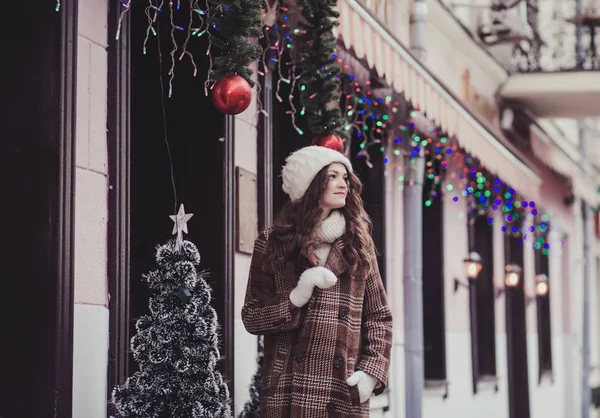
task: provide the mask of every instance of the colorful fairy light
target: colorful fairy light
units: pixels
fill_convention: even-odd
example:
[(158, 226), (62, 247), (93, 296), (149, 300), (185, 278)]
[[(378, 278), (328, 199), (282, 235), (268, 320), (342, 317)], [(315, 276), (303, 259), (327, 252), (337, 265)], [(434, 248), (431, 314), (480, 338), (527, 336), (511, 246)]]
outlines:
[[(534, 202), (526, 201), (497, 177), (488, 172), (484, 166), (462, 151), (455, 140), (447, 137), (430, 123), (426, 128), (417, 125), (416, 120), (425, 118), (417, 108), (412, 111), (409, 120), (402, 120), (399, 113), (400, 103), (389, 94), (377, 96), (368, 80), (363, 85), (354, 79), (350, 65), (338, 56), (334, 56), (343, 70), (346, 81), (342, 94), (343, 110), (347, 120), (346, 130), (350, 133), (351, 141), (358, 141), (357, 158), (363, 158), (368, 167), (372, 167), (370, 148), (380, 149), (382, 162), (403, 168), (405, 156), (409, 158), (409, 164), (415, 164), (415, 159), (422, 150), (430, 163), (426, 165), (425, 175), (431, 184), (428, 196), (424, 201), (425, 208), (431, 206), (434, 199), (443, 197), (455, 202), (466, 199), (470, 216), (486, 216), (487, 224), (493, 224), (495, 218), (491, 215), (495, 210), (503, 214), (503, 231), (520, 237), (526, 241), (529, 236), (541, 234), (545, 236), (552, 232), (547, 226), (550, 215), (539, 213)], [(283, 101), (279, 94), (279, 83), (296, 81), (294, 61), (284, 62), (282, 58), (287, 50), (293, 56), (294, 36), (299, 29), (291, 30), (288, 26), (287, 9), (282, 8), (278, 24), (264, 30), (268, 46), (263, 57), (264, 68), (268, 71), (267, 60), (275, 64), (278, 72), (277, 99)], [(293, 107), (293, 87), (289, 98), (293, 126), (299, 133), (303, 133), (295, 124), (296, 111)], [(548, 238), (542, 242), (538, 240), (533, 243), (534, 248), (549, 252)], [(526, 219), (532, 222), (532, 226), (518, 228)], [(403, 185), (404, 175), (399, 175), (397, 180)], [(534, 223), (541, 215), (544, 221)], [(300, 109), (299, 117), (305, 113)], [(303, 89), (303, 85), (299, 83), (298, 88)], [(385, 152), (391, 146), (390, 153)]]
[[(197, 77), (197, 65), (193, 56), (187, 49), (188, 44), (193, 36), (201, 36), (208, 32), (209, 26), (209, 7), (208, 2), (203, 10), (199, 5), (198, 0), (191, 0), (189, 6), (187, 20), (188, 24), (184, 27), (176, 24), (174, 18), (176, 12), (180, 11), (181, 5), (180, 0), (178, 0), (174, 6), (173, 0), (168, 2), (169, 18), (170, 28), (171, 26), (170, 37), (172, 46), (169, 54), (171, 58), (171, 65), (168, 72), (169, 80), (169, 86), (168, 97), (172, 97), (173, 85), (173, 80), (175, 76), (175, 69), (177, 61), (182, 61), (184, 57), (189, 57), (191, 63), (193, 67), (193, 76)], [(147, 45), (151, 36), (158, 37), (158, 28), (159, 16), (163, 11), (164, 1), (160, 0), (155, 6), (152, 2), (145, 8), (145, 13), (147, 17), (148, 23), (145, 36), (142, 47), (142, 53), (147, 54)], [(130, 10), (131, 4), (131, 0), (121, 2), (122, 9), (119, 17), (115, 39), (119, 40), (124, 17)], [(205, 95), (208, 95), (208, 92), (215, 80), (211, 80), (212, 68), (212, 56), (210, 51), (211, 47), (210, 41), (205, 55), (209, 57), (210, 63), (204, 87)], [(180, 47), (175, 37), (175, 32), (185, 32), (186, 36)]]
[[(278, 76), (275, 91), (275, 97), (280, 102), (284, 102), (280, 94), (281, 88), (281, 83), (290, 84), (290, 92), (287, 98), (287, 102), (291, 108), (286, 113), (291, 116), (292, 125), (299, 135), (305, 134), (296, 124), (296, 118), (298, 113), (302, 116), (305, 114), (303, 109), (298, 112), (294, 102), (297, 83), (300, 78), (300, 74), (297, 74), (297, 68), (292, 57), (295, 53), (294, 48), (294, 37), (306, 32), (297, 28), (293, 30), (290, 26), (289, 8), (282, 3), (276, 1), (273, 5), (269, 6), (263, 17), (265, 24), (262, 38), (266, 44), (264, 48), (261, 60), (263, 68), (258, 71), (259, 75), (263, 76), (270, 71), (270, 65), (274, 66)], [(259, 100), (257, 115), (262, 111), (262, 104)]]
[[(497, 177), (486, 171), (484, 166), (460, 150), (455, 140), (450, 141), (433, 127), (417, 130), (415, 121), (411, 121), (408, 125), (412, 132), (410, 136), (413, 148), (410, 156), (415, 157), (421, 147), (428, 159), (425, 169), (425, 177), (430, 183), (429, 196), (423, 199), (425, 208), (430, 207), (435, 198), (443, 197), (458, 203), (462, 198), (466, 199), (470, 221), (479, 216), (485, 216), (488, 224), (494, 224), (494, 217), (490, 215), (495, 211), (502, 213), (503, 232), (516, 236), (523, 242), (532, 240), (532, 236), (536, 237), (531, 247), (541, 251), (547, 256), (550, 252), (549, 236), (559, 231), (552, 231), (548, 226), (551, 216), (549, 212), (541, 213), (535, 202), (525, 200), (513, 189), (509, 187)], [(561, 248), (556, 248), (553, 253), (558, 256), (562, 253)], [(410, 117), (415, 118), (420, 114), (413, 110)], [(531, 225), (525, 227), (526, 219)], [(461, 212), (461, 219), (465, 214)]]

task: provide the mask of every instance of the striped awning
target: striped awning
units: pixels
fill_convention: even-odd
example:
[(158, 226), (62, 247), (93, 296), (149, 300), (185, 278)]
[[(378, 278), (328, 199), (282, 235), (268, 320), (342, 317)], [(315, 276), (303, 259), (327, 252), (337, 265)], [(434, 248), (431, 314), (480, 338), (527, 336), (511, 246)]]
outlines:
[(462, 148), (481, 161), (486, 168), (531, 200), (537, 197), (541, 180), (537, 174), (510, 151), (502, 134), (477, 117), (469, 110), (418, 61), (408, 51), (368, 9), (356, 0), (338, 0), (338, 6), (340, 14), (338, 32), (347, 50), (353, 50), (357, 58), (365, 60), (391, 86), (436, 124), (449, 136), (455, 137)]

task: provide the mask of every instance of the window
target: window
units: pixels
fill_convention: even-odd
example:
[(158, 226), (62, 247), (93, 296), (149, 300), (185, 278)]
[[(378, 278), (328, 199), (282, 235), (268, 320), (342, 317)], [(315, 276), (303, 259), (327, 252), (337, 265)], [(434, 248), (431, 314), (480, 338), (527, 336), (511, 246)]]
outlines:
[(493, 248), (493, 229), (487, 220), (487, 216), (479, 215), (470, 227), (469, 240), (469, 246), (471, 250), (477, 252), (481, 258), (482, 268), (475, 282), (475, 307), (471, 311), (471, 315), (475, 315), (475, 320), (471, 321), (473, 329), (471, 331), (475, 340), (473, 346), (473, 361), (475, 373), (474, 378), (474, 393), (477, 389), (476, 386), (479, 381), (491, 380), (495, 381), (496, 371), (495, 328), (494, 292), (495, 292), (493, 272), (494, 257)]
[(372, 237), (378, 253), (377, 258), (379, 269), (385, 287), (386, 284), (385, 263), (385, 246), (386, 242), (385, 229), (385, 178), (384, 174), (385, 166), (383, 159), (383, 155), (378, 147), (370, 147), (369, 152), (370, 162), (371, 166), (367, 165), (364, 157), (357, 158), (356, 156), (360, 148), (360, 142), (357, 140), (353, 140), (350, 152), (350, 159), (355, 173), (360, 179), (363, 184), (362, 198), (365, 210), (373, 225), (372, 232)]
[[(523, 273), (515, 287), (505, 287), (505, 304), (507, 341), (508, 375), (509, 409), (509, 418), (530, 417), (529, 399), (526, 318), (526, 309)], [(514, 264), (523, 269), (524, 261), (524, 254), (523, 241), (519, 236), (515, 236), (507, 232), (505, 238), (505, 265)]]
[(440, 186), (432, 184), (434, 180), (426, 178), (423, 189), (423, 201), (430, 201), (430, 206), (423, 205), (423, 241), (422, 245), (423, 259), (423, 306), (427, 308), (423, 310), (424, 352), (424, 366), (425, 380), (444, 382), (446, 377), (445, 326), (444, 279), (443, 268), (444, 264), (443, 231), (443, 201), (441, 197), (430, 198), (432, 189), (441, 196)]
[(546, 375), (552, 376), (552, 354), (551, 331), (550, 304), (550, 292), (551, 290), (549, 268), (549, 258), (548, 253), (538, 248), (535, 252), (536, 276), (544, 275), (548, 286), (545, 294), (537, 294), (536, 298), (537, 318), (538, 352), (539, 371), (538, 376), (538, 383), (541, 383), (542, 378)]
[[(132, 8), (128, 15), (130, 24), (123, 34), (128, 43), (112, 65), (122, 65), (126, 72), (132, 72), (129, 89), (123, 93), (126, 109), (121, 111), (129, 113), (130, 142), (117, 145), (121, 147), (129, 145), (129, 165), (129, 188), (118, 193), (130, 193), (121, 203), (128, 205), (126, 216), (130, 218), (129, 230), (118, 234), (127, 234), (131, 244), (126, 248), (129, 252), (130, 273), (126, 284), (118, 284), (129, 289), (125, 296), (129, 315), (127, 322), (130, 335), (134, 334), (135, 319), (148, 312), (148, 301), (151, 291), (140, 277), (156, 267), (155, 253), (157, 244), (162, 244), (168, 236), (162, 229), (148, 227), (174, 210), (173, 187), (171, 183), (170, 168), (172, 163), (178, 203), (184, 203), (187, 211), (195, 213), (193, 226), (186, 238), (195, 243), (202, 257), (201, 268), (210, 271), (209, 284), (212, 288), (213, 303), (219, 322), (219, 348), (222, 355), (219, 364), (224, 376), (233, 376), (234, 285), (234, 186), (235, 182), (233, 117), (226, 116), (215, 108), (210, 98), (198, 94), (192, 86), (197, 82), (189, 73), (179, 79), (174, 95), (164, 102), (166, 113), (162, 113), (160, 74), (166, 79), (166, 65), (159, 66), (159, 48), (163, 55), (171, 49), (170, 22), (158, 19), (156, 29), (160, 35), (147, 56), (137, 53), (142, 47), (148, 22), (144, 8)], [(202, 56), (208, 45), (208, 39), (199, 38), (196, 42), (190, 43), (187, 50), (196, 57)], [(202, 132), (203, 141), (189, 141), (189, 134), (198, 121), (204, 121)], [(196, 60), (198, 72), (206, 74), (210, 63), (208, 58)], [(129, 349), (129, 376), (138, 368)], [(165, 154), (165, 129), (167, 130), (170, 153)], [(229, 391), (233, 393), (233, 380), (229, 380)], [(123, 74), (116, 82), (123, 82)]]

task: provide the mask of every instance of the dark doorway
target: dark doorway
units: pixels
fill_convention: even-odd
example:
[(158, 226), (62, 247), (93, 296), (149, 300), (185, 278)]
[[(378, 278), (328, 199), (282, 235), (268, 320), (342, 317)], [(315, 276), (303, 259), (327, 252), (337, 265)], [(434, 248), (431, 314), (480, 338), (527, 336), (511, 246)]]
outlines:
[[(192, 37), (186, 48), (195, 57), (197, 76), (193, 77), (194, 69), (188, 57), (176, 62), (175, 75), (172, 81), (172, 97), (168, 97), (172, 44), (170, 18), (171, 11), (167, 6), (158, 14), (157, 37), (151, 34), (144, 53), (143, 45), (147, 27), (146, 4), (133, 2), (130, 14), (130, 50), (131, 86), (130, 119), (131, 133), (130, 144), (131, 178), (130, 229), (131, 247), (130, 318), (129, 325), (132, 335), (135, 320), (148, 311), (148, 290), (141, 276), (156, 267), (155, 252), (156, 246), (170, 240), (173, 223), (168, 216), (176, 212), (173, 183), (177, 192), (177, 205), (184, 203), (186, 212), (195, 214), (188, 223), (188, 239), (196, 244), (202, 257), (200, 268), (210, 270), (209, 283), (213, 290), (213, 306), (217, 312), (220, 324), (221, 364), (226, 379), (233, 379), (232, 327), (233, 323), (231, 297), (233, 245), (228, 238), (232, 232), (230, 214), (233, 185), (229, 183), (233, 174), (233, 143), (231, 124), (226, 130), (226, 117), (214, 108), (210, 97), (205, 96), (204, 85), (210, 63), (205, 55), (208, 45), (208, 37)], [(186, 28), (190, 13), (185, 2), (180, 9), (172, 12), (175, 24)], [(187, 31), (175, 31), (174, 35), (180, 49), (174, 60), (178, 59)], [(138, 367), (131, 359), (129, 375)]]
[(55, 4), (26, 0), (3, 4), (4, 35), (1, 42), (4, 60), (4, 73), (7, 80), (0, 95), (2, 135), (0, 143), (0, 166), (4, 184), (2, 194), (3, 244), (0, 261), (3, 267), (0, 307), (4, 342), (0, 351), (0, 417), (12, 418), (70, 417), (72, 412), (73, 326), (73, 223), (75, 152), (74, 143), (76, 68), (77, 1), (64, 0), (60, 14), (54, 10)]
[[(528, 371), (527, 344), (526, 315), (526, 306), (523, 273), (521, 277), (517, 286), (505, 288), (506, 308), (507, 355), (508, 369), (509, 418), (530, 418)], [(505, 239), (505, 265), (514, 264), (523, 269), (524, 261), (524, 253), (523, 242), (521, 238), (506, 234)]]

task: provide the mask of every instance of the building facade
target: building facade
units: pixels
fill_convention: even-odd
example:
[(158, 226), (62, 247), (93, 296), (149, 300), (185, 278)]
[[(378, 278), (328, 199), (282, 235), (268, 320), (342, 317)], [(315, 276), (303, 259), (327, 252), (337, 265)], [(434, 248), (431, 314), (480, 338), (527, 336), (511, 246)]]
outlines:
[[(513, 66), (516, 40), (486, 44), (483, 28), (490, 17), (487, 3), (471, 1), (469, 8), (442, 1), (339, 0), (338, 56), (343, 73), (342, 105), (348, 114), (351, 134), (348, 150), (365, 186), (365, 206), (374, 223), (374, 237), (395, 323), (395, 338), (388, 390), (371, 401), (372, 417), (408, 417), (406, 396), (418, 384), (423, 417), (579, 417), (582, 404), (584, 268), (590, 265), (591, 361), (590, 387), (600, 386), (599, 290), (597, 233), (591, 240), (592, 263), (585, 264), (583, 201), (597, 209), (599, 168), (593, 164), (588, 178), (579, 148), (580, 119), (588, 118), (585, 129), (593, 156), (596, 151), (595, 115), (579, 103), (596, 97), (576, 98), (577, 90), (556, 92), (539, 80), (520, 78), (532, 74)], [(240, 318), (254, 235), (269, 224), (284, 200), (278, 175), (286, 155), (309, 142), (296, 101), (279, 64), (294, 56), (277, 49), (279, 61), (266, 54), (256, 68), (257, 83), (251, 108), (233, 118), (219, 114), (203, 91), (209, 60), (196, 59), (197, 79), (189, 62), (176, 66), (172, 81), (167, 63), (171, 46), (168, 25), (157, 26), (159, 36), (147, 38), (146, 4), (68, 0), (47, 8), (9, 6), (13, 22), (33, 19), (32, 37), (15, 44), (34, 52), (20, 62), (14, 75), (31, 88), (11, 91), (10, 132), (14, 139), (6, 149), (4, 166), (28, 180), (10, 189), (9, 199), (30, 204), (29, 212), (9, 211), (6, 216), (36, 219), (25, 234), (13, 229), (17, 249), (30, 244), (36, 263), (24, 270), (13, 269), (36, 285), (30, 309), (23, 311), (18, 284), (10, 285), (5, 300), (6, 317), (22, 311), (23, 322), (9, 329), (17, 342), (3, 361), (7, 376), (0, 416), (48, 416), (97, 418), (111, 416), (110, 391), (135, 369), (128, 350), (134, 320), (147, 310), (147, 293), (140, 276), (154, 267), (154, 247), (169, 239), (175, 199), (194, 214), (188, 238), (198, 245), (204, 267), (211, 271), (214, 302), (221, 324), (223, 371), (230, 381), (235, 411), (242, 409), (255, 368), (257, 338), (247, 333)], [(422, 282), (422, 310), (408, 310), (407, 280)], [(482, 258), (480, 277), (470, 282), (465, 271), (465, 258), (475, 250)], [(19, 375), (33, 376), (42, 369), (45, 376), (31, 388), (39, 404), (28, 402)], [(294, 4), (269, 3), (276, 11), (290, 23), (299, 19)], [(267, 7), (264, 47), (281, 35)], [(598, 77), (595, 66), (551, 84), (569, 85), (580, 77)], [(193, 56), (202, 57), (209, 43), (198, 36), (188, 47)], [(29, 85), (40, 64), (49, 68), (47, 81)], [(407, 364), (422, 364), (423, 376), (406, 375)], [(550, 13), (540, 4), (538, 22), (540, 34)], [(423, 346), (411, 338), (414, 324), (421, 324)], [(507, 276), (507, 265), (522, 269), (515, 283)], [(536, 293), (542, 275), (547, 278), (547, 292)], [(37, 346), (32, 362), (22, 347)], [(562, 106), (553, 94), (567, 96), (570, 106)], [(417, 228), (408, 228), (414, 218), (422, 220)], [(418, 207), (409, 190), (418, 190)], [(37, 172), (23, 164), (35, 160)], [(49, 118), (47, 109), (61, 109)], [(20, 257), (15, 250), (6, 261)], [(159, 89), (172, 86), (172, 95)], [(411, 156), (411, 145), (421, 149)]]

